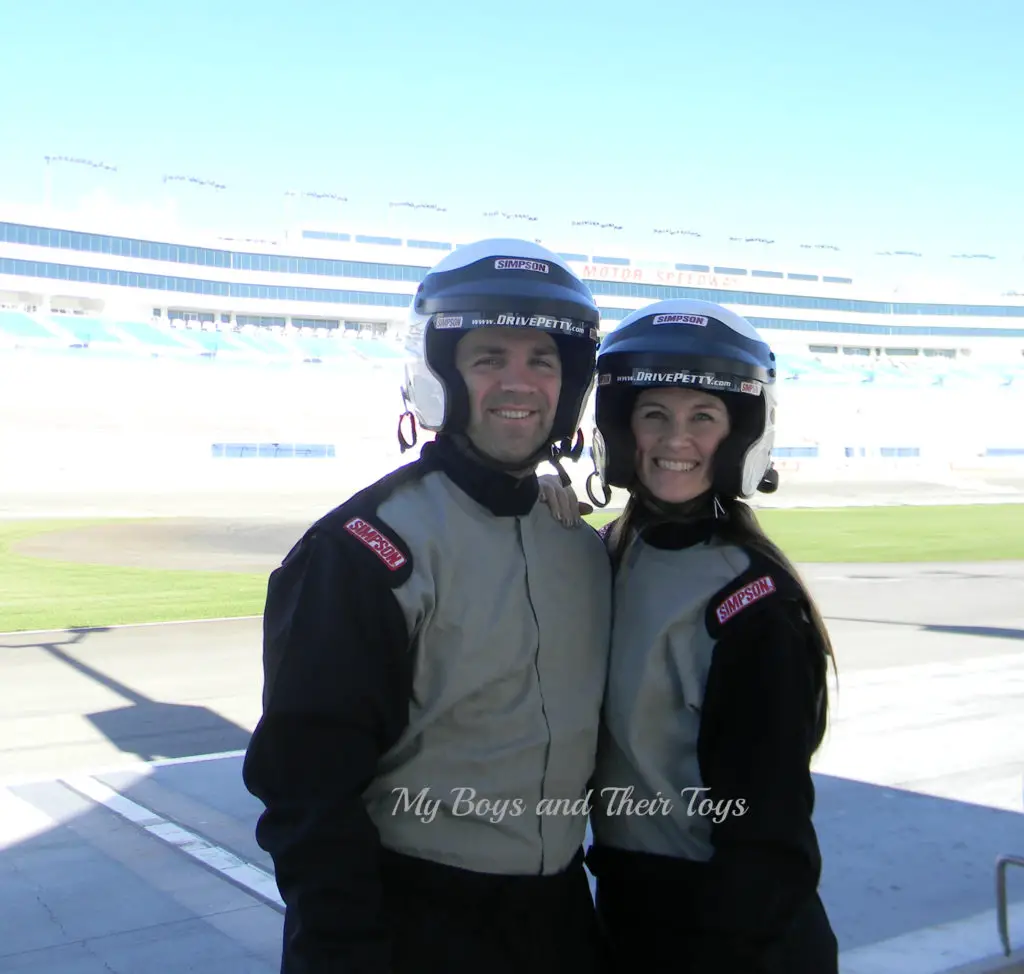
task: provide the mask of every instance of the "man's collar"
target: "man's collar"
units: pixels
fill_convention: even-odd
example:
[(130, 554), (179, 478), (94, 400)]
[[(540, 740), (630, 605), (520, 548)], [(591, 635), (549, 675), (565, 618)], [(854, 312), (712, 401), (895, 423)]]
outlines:
[(462, 490), (474, 500), (499, 517), (523, 516), (531, 511), (539, 495), (539, 483), (535, 472), (519, 477), (485, 466), (465, 452), (449, 436), (439, 435), (432, 441), (425, 444), (421, 451), (421, 459), (427, 467), (441, 470)]

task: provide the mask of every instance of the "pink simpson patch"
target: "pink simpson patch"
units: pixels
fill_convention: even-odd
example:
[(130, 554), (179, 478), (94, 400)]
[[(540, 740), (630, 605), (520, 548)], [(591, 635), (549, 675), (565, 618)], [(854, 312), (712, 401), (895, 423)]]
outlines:
[(354, 518), (345, 524), (345, 529), (364, 544), (368, 548), (375, 553), (390, 570), (394, 571), (399, 569), (406, 564), (406, 558), (398, 548), (389, 539), (373, 526), (360, 518)]
[(770, 576), (765, 576), (753, 581), (726, 598), (716, 609), (716, 618), (722, 625), (742, 610), (755, 602), (776, 591), (775, 583)]

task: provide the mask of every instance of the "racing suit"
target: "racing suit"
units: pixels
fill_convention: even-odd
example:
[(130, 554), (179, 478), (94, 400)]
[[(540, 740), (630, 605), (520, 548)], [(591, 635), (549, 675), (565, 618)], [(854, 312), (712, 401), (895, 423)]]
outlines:
[(583, 861), (587, 784), (593, 770), (610, 634), (611, 568), (601, 540), (590, 527), (566, 531), (538, 501), (537, 477), (515, 478), (477, 464), (444, 435), (425, 445), (418, 460), (383, 478), (313, 524), (270, 578), (264, 620), (264, 710), (244, 759), (244, 784), (266, 806), (257, 826), (257, 841), (271, 856), (286, 909), (282, 974), (337, 974), (342, 972), (559, 971), (593, 969), (597, 924)]
[(615, 615), (607, 691), (594, 785), (593, 845), (587, 860), (597, 879), (597, 907), (611, 942), (615, 963), (701, 974), (836, 974), (837, 941), (817, 892), (822, 862), (812, 819), (815, 793), (808, 764), (821, 734), (824, 654), (807, 615), (802, 591), (793, 578), (757, 553), (720, 541), (710, 518), (696, 523), (652, 526), (628, 551), (615, 577)]

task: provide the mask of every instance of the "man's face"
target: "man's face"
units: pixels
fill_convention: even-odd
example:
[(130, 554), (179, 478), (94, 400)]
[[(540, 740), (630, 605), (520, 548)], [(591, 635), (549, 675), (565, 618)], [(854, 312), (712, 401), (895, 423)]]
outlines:
[(471, 330), (457, 344), (455, 364), (468, 389), (470, 412), (467, 435), (477, 449), (495, 460), (514, 463), (527, 460), (548, 440), (561, 388), (561, 365), (556, 343), (550, 335), (532, 329), (483, 328)]

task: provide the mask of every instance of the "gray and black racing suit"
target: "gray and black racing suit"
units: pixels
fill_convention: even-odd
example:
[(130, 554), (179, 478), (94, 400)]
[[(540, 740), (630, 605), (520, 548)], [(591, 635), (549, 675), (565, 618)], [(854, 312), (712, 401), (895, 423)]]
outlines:
[(678, 970), (694, 974), (836, 974), (837, 942), (817, 892), (822, 862), (812, 820), (815, 794), (808, 762), (821, 736), (825, 655), (809, 622), (802, 590), (789, 574), (754, 551), (721, 541), (710, 518), (692, 524), (651, 526), (616, 569), (614, 629), (597, 769), (594, 778), (593, 846), (587, 859), (597, 878), (597, 903), (615, 962), (640, 969)]
[(264, 620), (264, 710), (244, 760), (244, 784), (266, 806), (257, 826), (257, 842), (271, 855), (286, 910), (282, 973), (463, 971), (583, 971), (595, 965), (596, 922), (582, 855), (587, 813), (585, 794), (593, 770), (610, 635), (610, 566), (600, 538), (590, 527), (565, 530), (539, 501), (536, 476), (520, 479), (477, 465), (444, 435), (424, 446), (420, 458), (357, 494), (314, 524), (270, 577)]

